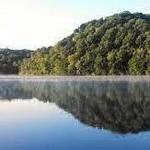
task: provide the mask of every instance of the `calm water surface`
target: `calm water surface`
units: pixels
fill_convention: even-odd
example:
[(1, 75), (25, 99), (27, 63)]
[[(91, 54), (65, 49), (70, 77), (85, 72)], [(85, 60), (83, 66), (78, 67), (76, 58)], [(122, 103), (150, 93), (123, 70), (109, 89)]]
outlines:
[(150, 148), (150, 83), (148, 82), (92, 82), (40, 82), (6, 81), (4, 82), (0, 81), (0, 150), (114, 150), (149, 150)]

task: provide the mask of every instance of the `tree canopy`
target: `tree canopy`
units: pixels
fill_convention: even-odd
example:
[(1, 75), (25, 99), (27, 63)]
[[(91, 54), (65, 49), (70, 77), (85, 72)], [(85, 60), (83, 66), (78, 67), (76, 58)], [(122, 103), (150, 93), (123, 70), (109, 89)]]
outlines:
[(0, 49), (0, 74), (18, 74), (19, 72), (19, 68), (23, 60), (23, 59), (28, 58), (31, 56), (32, 51), (28, 50), (16, 50), (4, 49)]
[(43, 53), (40, 51), (34, 54), (29, 58), (24, 60), (20, 67), (20, 74), (24, 74), (28, 75), (32, 74), (37, 75), (49, 74), (50, 75), (141, 75), (150, 74), (150, 15), (139, 13), (131, 13), (126, 11), (121, 13), (110, 16), (105, 18), (101, 18), (97, 20), (93, 20), (89, 22), (83, 24), (78, 28), (69, 36), (58, 42), (54, 47), (50, 47), (46, 49), (46, 53)]

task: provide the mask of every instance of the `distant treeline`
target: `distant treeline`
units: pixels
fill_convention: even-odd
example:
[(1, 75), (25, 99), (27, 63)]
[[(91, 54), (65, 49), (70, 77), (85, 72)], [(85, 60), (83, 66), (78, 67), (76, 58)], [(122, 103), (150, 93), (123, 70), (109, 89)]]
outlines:
[(122, 12), (122, 13), (110, 16), (103, 19), (95, 20), (83, 24), (77, 29), (69, 36), (60, 41), (53, 47), (45, 48), (41, 51), (37, 51), (28, 58), (22, 61), (19, 67), (19, 73), (27, 75), (128, 75), (141, 75), (150, 74), (150, 15), (139, 13)]
[(32, 51), (28, 50), (16, 50), (4, 49), (0, 49), (0, 74), (18, 74), (19, 72), (19, 68), (23, 60), (23, 59), (28, 58), (32, 57), (31, 56)]

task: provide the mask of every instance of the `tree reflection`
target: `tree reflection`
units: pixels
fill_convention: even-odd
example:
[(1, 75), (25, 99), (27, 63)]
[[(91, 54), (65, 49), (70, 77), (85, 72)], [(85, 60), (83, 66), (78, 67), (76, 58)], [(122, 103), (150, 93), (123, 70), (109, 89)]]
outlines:
[(53, 102), (57, 104), (61, 108), (70, 113), (81, 122), (94, 127), (103, 128), (108, 129), (115, 132), (124, 133), (136, 133), (141, 131), (150, 130), (150, 82), (141, 82), (0, 82), (0, 99), (6, 99), (10, 100), (15, 99), (27, 99), (36, 98), (44, 102)]

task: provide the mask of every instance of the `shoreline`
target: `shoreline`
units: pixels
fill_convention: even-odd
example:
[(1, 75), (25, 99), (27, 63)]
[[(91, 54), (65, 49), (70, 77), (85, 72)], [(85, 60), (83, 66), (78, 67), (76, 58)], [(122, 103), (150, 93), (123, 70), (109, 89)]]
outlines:
[(128, 76), (121, 76), (123, 75), (119, 76), (27, 76), (11, 75), (0, 75), (0, 81), (13, 81), (11, 80), (16, 81), (128, 81), (132, 82), (137, 81), (150, 81), (150, 76), (132, 76), (126, 75)]

